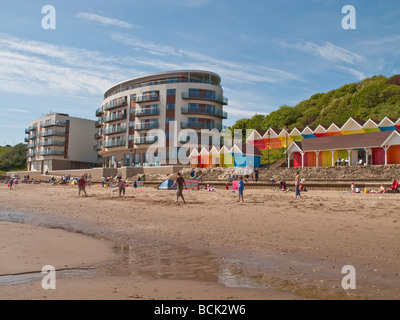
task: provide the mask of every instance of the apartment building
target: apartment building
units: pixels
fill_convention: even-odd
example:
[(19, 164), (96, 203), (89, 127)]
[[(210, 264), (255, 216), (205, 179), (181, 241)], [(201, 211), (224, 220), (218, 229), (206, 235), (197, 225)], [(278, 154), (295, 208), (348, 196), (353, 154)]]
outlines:
[[(195, 135), (200, 143), (202, 129), (215, 130), (219, 132), (223, 131), (223, 120), (227, 118), (227, 113), (222, 109), (228, 104), (228, 100), (223, 95), (220, 76), (212, 72), (204, 71), (185, 70), (183, 71), (171, 71), (138, 77), (115, 85), (105, 92), (103, 105), (96, 111), (97, 120), (95, 138), (97, 142), (94, 148), (103, 158), (103, 166), (107, 168), (125, 167), (154, 166), (165, 164), (175, 164), (181, 147), (188, 144), (191, 135)], [(163, 138), (167, 149), (161, 152), (155, 152), (153, 157), (149, 158), (147, 154), (148, 147)], [(182, 130), (191, 131), (185, 135), (181, 135)], [(165, 137), (156, 133), (157, 130), (164, 133)], [(197, 143), (192, 147), (198, 147)]]
[(45, 115), (41, 118), (31, 122), (29, 126), (25, 131), (27, 135), (25, 139), (27, 151), (27, 157), (28, 171), (44, 173), (48, 171), (61, 170), (84, 169), (94, 166), (97, 163), (98, 157), (97, 153), (92, 149), (95, 142), (94, 134), (96, 134), (95, 121), (72, 117), (67, 114), (55, 113)]

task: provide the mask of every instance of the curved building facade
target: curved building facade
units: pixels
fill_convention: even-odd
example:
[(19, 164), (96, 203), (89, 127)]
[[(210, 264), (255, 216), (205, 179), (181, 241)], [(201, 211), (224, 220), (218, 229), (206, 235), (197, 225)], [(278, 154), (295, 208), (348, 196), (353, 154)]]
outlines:
[[(126, 166), (153, 166), (174, 163), (181, 147), (188, 144), (191, 135), (196, 135), (199, 142), (202, 129), (206, 129), (221, 132), (223, 128), (223, 120), (228, 118), (224, 108), (229, 102), (223, 95), (220, 76), (214, 73), (206, 71), (185, 70), (160, 73), (138, 77), (115, 85), (105, 92), (103, 105), (95, 112), (98, 119), (96, 123), (97, 132), (95, 136), (98, 143), (93, 147), (103, 159), (103, 166), (111, 168)], [(159, 141), (161, 135), (155, 133), (157, 130), (166, 134), (162, 137), (165, 141), (166, 149), (163, 154), (155, 152), (152, 158), (147, 155), (148, 147)], [(182, 130), (190, 132), (189, 135), (181, 135)], [(197, 148), (198, 144), (192, 146)]]

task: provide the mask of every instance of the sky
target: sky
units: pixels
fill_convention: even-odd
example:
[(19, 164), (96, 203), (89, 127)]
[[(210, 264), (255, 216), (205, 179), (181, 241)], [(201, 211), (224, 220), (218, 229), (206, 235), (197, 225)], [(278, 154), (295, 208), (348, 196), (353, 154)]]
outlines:
[[(96, 120), (95, 110), (101, 106), (105, 91), (116, 83), (147, 74), (186, 69), (212, 71), (221, 76), (224, 95), (230, 100), (225, 109), (229, 115), (224, 125), (230, 126), (240, 119), (273, 112), (283, 105), (293, 106), (317, 93), (329, 91), (374, 75), (390, 76), (400, 73), (400, 0), (247, 0), (119, 0), (109, 1), (13, 0), (2, 3), (0, 14), (0, 145), (22, 143), (29, 123), (49, 112), (67, 113), (72, 116)], [(350, 4), (355, 10), (342, 10)], [(54, 10), (48, 12), (49, 4)]]

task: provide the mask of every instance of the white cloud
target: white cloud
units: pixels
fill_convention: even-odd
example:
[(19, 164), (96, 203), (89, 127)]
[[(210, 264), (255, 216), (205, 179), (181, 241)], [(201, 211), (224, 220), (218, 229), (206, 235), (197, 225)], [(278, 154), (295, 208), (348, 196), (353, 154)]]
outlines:
[(104, 25), (113, 26), (130, 29), (135, 27), (137, 27), (127, 22), (117, 19), (115, 19), (98, 15), (93, 13), (83, 12), (78, 12), (76, 15), (77, 18), (85, 19), (88, 20), (98, 22)]
[(286, 71), (268, 67), (266, 66), (241, 63), (219, 59), (201, 53), (196, 51), (176, 48), (171, 46), (165, 45), (143, 40), (137, 37), (118, 33), (114, 33), (111, 37), (114, 41), (130, 46), (136, 50), (144, 50), (148, 53), (163, 58), (155, 59), (142, 59), (142, 62), (149, 65), (150, 64), (159, 69), (164, 69), (166, 65), (171, 66), (175, 66), (179, 69), (203, 69), (212, 70), (222, 76), (226, 80), (241, 83), (274, 83), (294, 80), (298, 81), (302, 81), (301, 77), (295, 74)]
[(30, 111), (22, 109), (12, 108), (8, 108), (5, 110), (18, 113), (30, 113)]
[(297, 44), (289, 44), (285, 42), (280, 42), (280, 45), (284, 47), (312, 54), (328, 61), (338, 63), (357, 64), (363, 61), (364, 57), (356, 53), (350, 51), (341, 47), (335, 45), (327, 41), (324, 45), (318, 45), (312, 42), (301, 42)]

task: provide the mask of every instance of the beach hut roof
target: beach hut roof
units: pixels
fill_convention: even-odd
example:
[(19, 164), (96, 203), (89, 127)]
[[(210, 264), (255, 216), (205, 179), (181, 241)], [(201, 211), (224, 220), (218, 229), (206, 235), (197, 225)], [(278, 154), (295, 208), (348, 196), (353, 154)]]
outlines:
[(214, 156), (219, 155), (220, 153), (220, 151), (214, 146), (213, 146), (209, 153), (210, 154)]
[(334, 123), (332, 123), (327, 130), (327, 132), (339, 132), (340, 130), (340, 126)]
[(240, 153), (244, 155), (260, 156), (264, 156), (263, 155), (260, 150), (256, 147), (251, 145), (243, 145), (239, 147), (239, 146), (235, 144), (232, 149), (231, 152), (232, 153)]
[(301, 136), (301, 131), (299, 129), (295, 128), (290, 132), (289, 136)]
[(360, 119), (355, 119), (351, 117), (346, 123), (342, 126), (341, 131), (349, 131), (358, 130), (362, 129), (364, 124), (365, 124), (365, 121), (359, 120)]
[(371, 119), (368, 119), (366, 123), (363, 126), (363, 128), (368, 129), (373, 129), (378, 128), (379, 124), (379, 122), (375, 120)]
[(254, 130), (253, 131), (246, 140), (248, 142), (257, 140), (261, 140), (264, 135), (266, 132), (267, 131)]
[[(300, 145), (296, 145), (299, 147), (305, 152), (322, 151), (343, 150), (347, 150), (369, 148), (376, 148), (385, 146), (387, 142), (391, 136), (397, 134), (399, 135), (397, 131), (385, 131), (383, 132), (377, 132), (357, 134), (341, 136), (322, 137), (317, 139), (306, 139), (302, 141)], [(395, 140), (391, 139), (390, 141), (392, 142)]]
[(209, 155), (209, 151), (205, 148), (202, 148), (201, 152), (200, 150), (200, 154), (201, 156), (205, 156)]
[[(270, 128), (270, 129), (266, 131), (263, 137), (263, 139), (268, 139), (269, 137), (272, 138), (278, 138), (279, 134), (281, 133), (282, 129), (274, 128)], [(267, 135), (269, 134), (270, 136)]]
[(387, 127), (394, 126), (396, 122), (396, 121), (391, 119), (387, 117), (386, 117), (379, 123), (379, 127)]
[(231, 152), (232, 147), (228, 148), (225, 144), (220, 150), (219, 153), (222, 154), (230, 154)]
[(199, 155), (199, 153), (197, 149), (195, 147), (190, 154), (189, 157), (198, 157)]
[(314, 131), (314, 133), (326, 133), (327, 131), (327, 127), (324, 126), (320, 124)]
[(304, 135), (310, 135), (314, 133), (315, 129), (315, 128), (308, 126), (302, 131), (303, 136)]
[(292, 142), (285, 152), (286, 153), (290, 153), (288, 154), (295, 152), (303, 152), (302, 143), (297, 141), (293, 141), (295, 142)]

